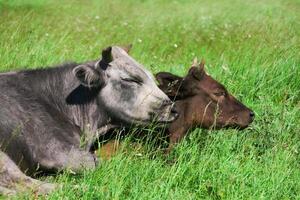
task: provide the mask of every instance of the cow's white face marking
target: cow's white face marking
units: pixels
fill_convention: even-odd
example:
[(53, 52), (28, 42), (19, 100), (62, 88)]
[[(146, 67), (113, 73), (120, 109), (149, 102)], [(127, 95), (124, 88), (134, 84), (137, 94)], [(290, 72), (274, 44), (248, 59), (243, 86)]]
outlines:
[(171, 104), (165, 107), (162, 105), (166, 102), (170, 102), (169, 98), (158, 88), (151, 73), (127, 54), (122, 48), (116, 47), (112, 47), (112, 55), (113, 59), (110, 63), (105, 72), (107, 78), (105, 87), (101, 91), (101, 98), (107, 107), (113, 115), (129, 123), (137, 122), (140, 123), (149, 123), (156, 114), (158, 120), (165, 121), (172, 120), (172, 116), (169, 117), (171, 106)]

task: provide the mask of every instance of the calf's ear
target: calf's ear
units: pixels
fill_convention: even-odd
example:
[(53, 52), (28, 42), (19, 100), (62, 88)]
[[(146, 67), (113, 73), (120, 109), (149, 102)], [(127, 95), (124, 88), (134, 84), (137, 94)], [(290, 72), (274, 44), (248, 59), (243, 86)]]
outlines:
[(159, 85), (164, 86), (169, 86), (177, 84), (177, 83), (182, 81), (183, 78), (173, 74), (166, 72), (160, 72), (156, 74), (155, 77), (157, 80), (159, 84)]
[(91, 88), (100, 87), (103, 83), (104, 82), (100, 72), (95, 69), (95, 68), (88, 65), (79, 65), (73, 69), (73, 73), (78, 80), (79, 80), (82, 85)]
[(181, 86), (183, 79), (183, 78), (172, 74), (167, 72), (161, 72), (155, 75), (156, 78), (159, 83), (159, 88), (169, 97), (175, 100), (176, 99), (181, 98), (182, 95), (180, 91), (179, 90)]
[(195, 65), (195, 63), (192, 64), (194, 65), (190, 68), (189, 73), (191, 75), (196, 79), (199, 80), (203, 79), (202, 78), (205, 73), (204, 69), (204, 65), (205, 63), (203, 59), (200, 64)]

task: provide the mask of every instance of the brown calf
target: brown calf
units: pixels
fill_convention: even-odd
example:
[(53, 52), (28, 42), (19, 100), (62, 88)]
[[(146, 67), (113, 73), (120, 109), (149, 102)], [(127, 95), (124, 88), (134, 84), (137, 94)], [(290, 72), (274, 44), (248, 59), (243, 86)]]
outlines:
[(185, 77), (180, 77), (167, 72), (161, 72), (155, 75), (157, 80), (158, 80), (160, 89), (164, 91), (169, 96), (171, 100), (175, 100), (176, 109), (179, 113), (179, 117), (169, 125), (168, 130), (167, 129), (170, 139), (170, 144), (168, 150), (169, 151), (175, 143), (179, 142), (187, 133), (188, 130), (195, 127), (210, 128), (221, 128), (230, 127), (245, 128), (254, 120), (254, 112), (240, 102), (226, 90), (224, 86), (215, 80), (204, 71), (204, 62), (198, 64), (195, 58), (193, 65)]

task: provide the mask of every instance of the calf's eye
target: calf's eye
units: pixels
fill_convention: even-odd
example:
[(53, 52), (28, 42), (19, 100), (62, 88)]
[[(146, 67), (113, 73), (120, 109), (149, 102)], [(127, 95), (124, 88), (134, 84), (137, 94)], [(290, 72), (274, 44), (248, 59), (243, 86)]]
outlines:
[(218, 92), (214, 93), (215, 96), (219, 97), (223, 96), (226, 96), (226, 93), (224, 92)]

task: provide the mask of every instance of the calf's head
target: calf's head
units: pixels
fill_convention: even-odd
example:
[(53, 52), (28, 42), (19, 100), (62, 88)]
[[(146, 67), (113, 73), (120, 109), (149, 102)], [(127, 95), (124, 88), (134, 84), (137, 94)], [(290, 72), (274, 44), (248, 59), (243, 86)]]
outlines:
[(162, 122), (171, 122), (176, 118), (177, 114), (173, 108), (173, 104), (170, 100), (157, 86), (152, 75), (140, 64), (128, 55), (128, 50), (115, 46), (113, 47), (108, 47), (102, 51), (102, 59), (95, 63), (89, 63), (78, 66), (74, 68), (73, 73), (79, 80), (82, 86), (98, 91), (97, 98), (98, 104), (103, 107), (112, 119), (122, 123), (129, 124), (135, 123), (140, 124), (147, 124), (153, 121)]
[(199, 64), (195, 60), (187, 75), (183, 78), (166, 72), (161, 72), (156, 75), (156, 78), (160, 84), (159, 86), (171, 99), (176, 100), (176, 104), (183, 106), (183, 104), (178, 103), (184, 101), (190, 107), (184, 111), (184, 115), (188, 115), (193, 124), (206, 128), (213, 127), (219, 128), (228, 127), (246, 128), (254, 119), (254, 114), (252, 110), (248, 108), (231, 95), (224, 86), (215, 80), (204, 71), (204, 61)]

